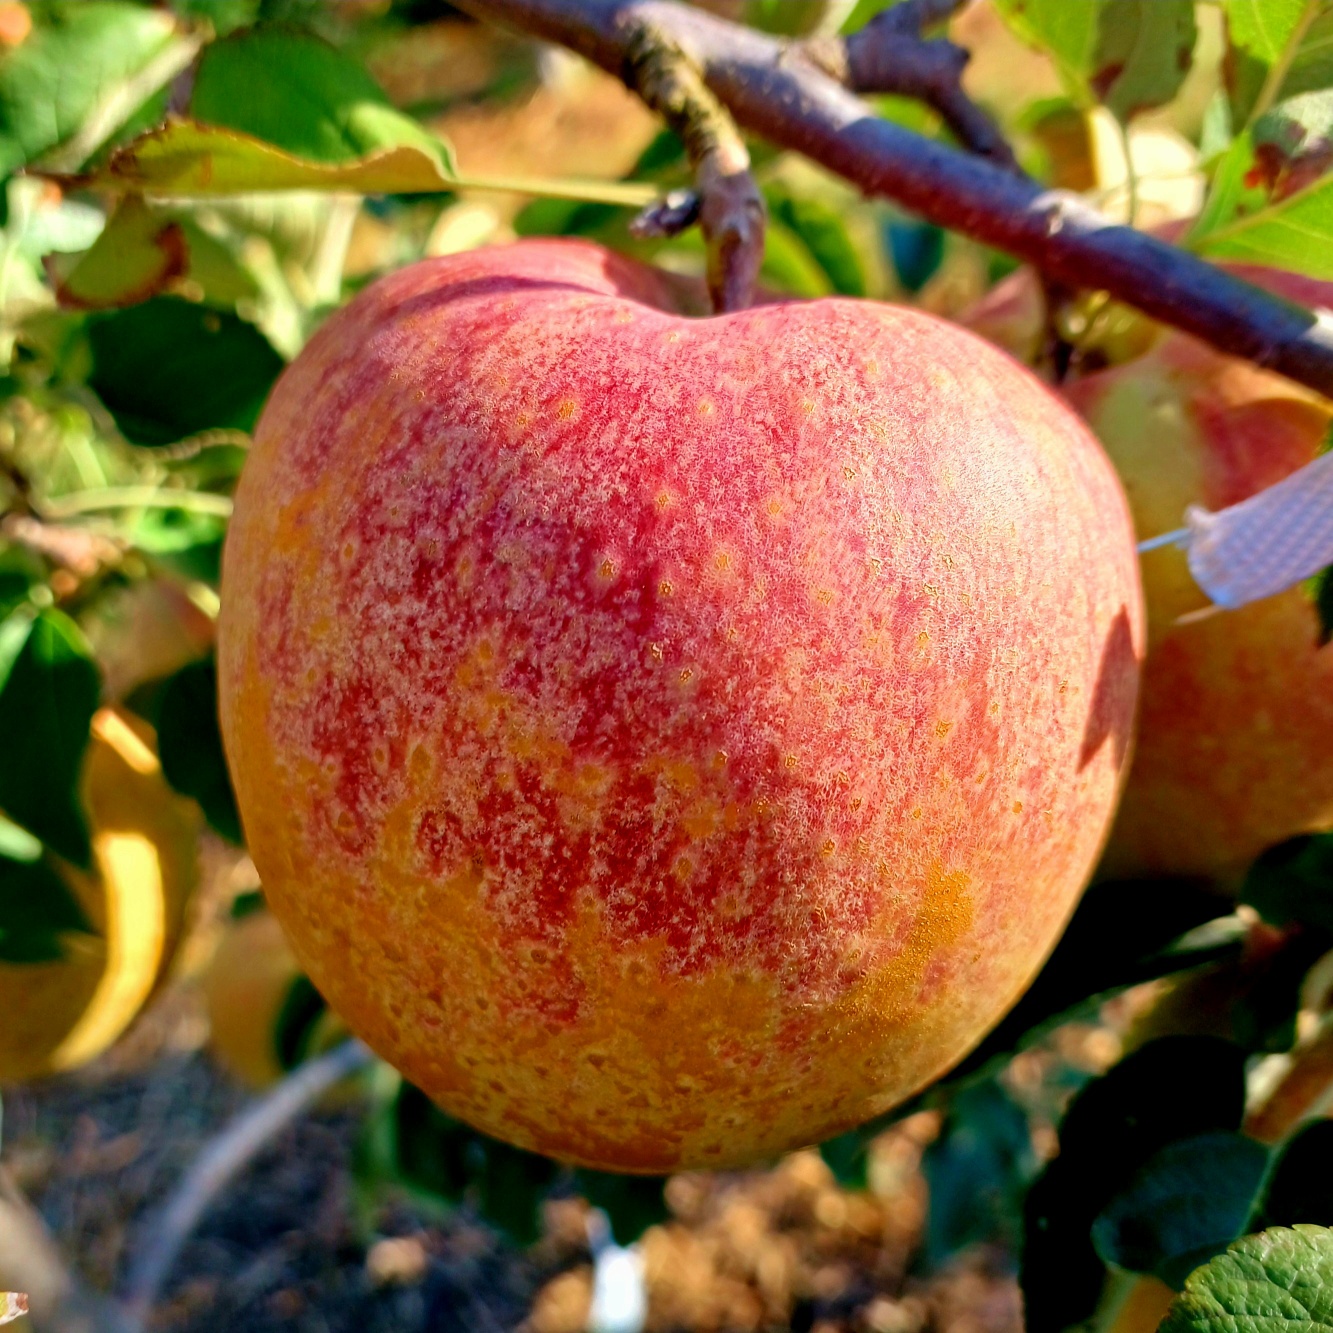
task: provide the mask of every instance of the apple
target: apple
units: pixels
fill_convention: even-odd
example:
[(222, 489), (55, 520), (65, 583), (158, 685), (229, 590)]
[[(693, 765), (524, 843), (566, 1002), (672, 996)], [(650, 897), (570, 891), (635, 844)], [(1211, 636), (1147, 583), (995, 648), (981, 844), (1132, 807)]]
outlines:
[(657, 274), (587, 243), (542, 240), (428, 260), (380, 280), (331, 317), (280, 379), (256, 431), (225, 548), (218, 663), (223, 736), (252, 855), (302, 968), (354, 1031), (452, 1113), (490, 1134), (573, 1163), (648, 1173), (751, 1162), (847, 1129), (899, 1102), (959, 1060), (1025, 988), (1060, 932), (1100, 851), (1129, 751), (1144, 628), (1130, 518), (1115, 474), (1083, 423), (1029, 372), (973, 335), (917, 311), (845, 299), (770, 305), (717, 318), (683, 318)]
[[(1144, 554), (1142, 562), (1149, 632), (1136, 756), (1108, 849), (1104, 869), (1110, 876), (1199, 875), (1234, 886), (1263, 849), (1292, 837), (1333, 827), (1333, 650), (1321, 647), (1319, 615), (1307, 589), (1297, 588), (1236, 610), (1204, 615), (1210, 601), (1193, 581), (1183, 550), (1169, 547)], [(1321, 453), (1333, 415), (1333, 404), (1304, 387), (1121, 309), (1096, 348), (1112, 364), (1064, 383), (1061, 392), (1094, 429), (1123, 480), (1140, 539), (1178, 529), (1189, 504), (1215, 510), (1239, 502), (1289, 475)], [(1041, 312), (1037, 285), (1025, 271), (1005, 281), (966, 322), (1020, 355), (1034, 348)], [(1267, 268), (1227, 265), (1235, 274), (1309, 307), (1333, 307), (1333, 285)]]

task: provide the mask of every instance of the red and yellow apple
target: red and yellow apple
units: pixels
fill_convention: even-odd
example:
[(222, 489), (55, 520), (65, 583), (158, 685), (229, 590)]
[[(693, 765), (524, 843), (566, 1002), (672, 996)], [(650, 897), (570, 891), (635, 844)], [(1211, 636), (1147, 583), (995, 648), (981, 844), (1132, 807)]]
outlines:
[[(1166, 548), (1144, 554), (1142, 564), (1150, 630), (1136, 756), (1105, 859), (1111, 875), (1202, 874), (1233, 885), (1262, 850), (1289, 837), (1333, 827), (1333, 649), (1321, 648), (1319, 617), (1308, 591), (1298, 588), (1237, 610), (1199, 616), (1210, 601), (1192, 580), (1183, 550)], [(1320, 454), (1333, 417), (1333, 403), (1297, 384), (1128, 312), (1115, 312), (1112, 335), (1098, 346), (1114, 364), (1066, 382), (1062, 393), (1096, 431), (1125, 484), (1139, 537), (1147, 538), (1179, 528), (1191, 503), (1215, 510), (1238, 502), (1282, 479)], [(999, 287), (967, 323), (1019, 354), (1032, 348), (1041, 317), (1039, 291), (1029, 275), (1021, 273)], [(1309, 307), (1333, 307), (1333, 285), (1263, 268), (1233, 266), (1236, 274)]]
[(1027, 371), (974, 336), (915, 311), (847, 299), (773, 305), (711, 319), (682, 318), (655, 274), (585, 243), (541, 241), (427, 261), (377, 282), (331, 318), (281, 378), (259, 424), (226, 545), (219, 657), (223, 733), (252, 855), (303, 968), (353, 1029), (450, 1111), (493, 1135), (572, 1162), (645, 1173), (749, 1162), (841, 1131), (895, 1104), (955, 1062), (1022, 992), (1059, 933), (1101, 849), (1128, 752), (1143, 640), (1130, 517), (1112, 469), (1079, 419)]

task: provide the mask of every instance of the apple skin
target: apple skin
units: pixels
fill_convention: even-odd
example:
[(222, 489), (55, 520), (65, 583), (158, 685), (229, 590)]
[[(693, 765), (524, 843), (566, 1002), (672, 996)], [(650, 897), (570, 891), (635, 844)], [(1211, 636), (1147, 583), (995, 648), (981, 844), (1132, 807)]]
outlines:
[[(1309, 593), (1299, 587), (1240, 609), (1178, 624), (1179, 617), (1208, 607), (1209, 599), (1192, 580), (1183, 550), (1168, 548), (1144, 554), (1142, 564), (1149, 628), (1136, 756), (1104, 861), (1107, 876), (1199, 875), (1236, 887), (1250, 863), (1267, 847), (1295, 836), (1333, 828), (1333, 649), (1320, 647), (1318, 614)], [(1333, 403), (1295, 383), (1139, 317), (1120, 320), (1110, 350), (1114, 365), (1068, 382), (1061, 391), (1097, 433), (1121, 476), (1141, 539), (1180, 528), (1188, 504), (1220, 510), (1274, 484), (1319, 455), (1333, 418)], [(1041, 319), (1036, 283), (1025, 273), (1001, 285), (968, 323), (1013, 350), (1031, 345), (1033, 318)], [(1235, 274), (1308, 307), (1333, 307), (1333, 284), (1256, 266), (1226, 265)]]
[(303, 968), (349, 1026), (449, 1111), (491, 1134), (573, 1163), (639, 1173), (745, 1164), (837, 1133), (894, 1105), (960, 1059), (1025, 987), (1059, 934), (1101, 849), (1129, 747), (1144, 631), (1129, 515), (1115, 475), (1085, 426), (1028, 372), (972, 335), (914, 311), (847, 299), (767, 306), (710, 320), (679, 317), (654, 273), (580, 241), (533, 241), (419, 263), (379, 281), (330, 318), (280, 380), (258, 426), (226, 545), (219, 650), (222, 729), (252, 855)]

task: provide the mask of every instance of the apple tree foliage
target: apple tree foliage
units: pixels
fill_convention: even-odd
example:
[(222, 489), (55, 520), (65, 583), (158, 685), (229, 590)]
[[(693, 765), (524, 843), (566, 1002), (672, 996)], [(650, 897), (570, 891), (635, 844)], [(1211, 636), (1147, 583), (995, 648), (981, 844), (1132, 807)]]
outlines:
[[(530, 174), (477, 155), (461, 163), (442, 130), (467, 105), (516, 120), (535, 90), (578, 83), (530, 43), (486, 35), (444, 4), (413, 0), (331, 7), (305, 0), (39, 0), (0, 6), (0, 863), (0, 964), (57, 959), (75, 934), (93, 931), (57, 870), (91, 855), (77, 779), (98, 702), (115, 700), (155, 725), (167, 780), (200, 803), (216, 836), (239, 845), (243, 836), (220, 750), (213, 662), (127, 610), (144, 586), (167, 587), (205, 617), (216, 615), (221, 542), (249, 431), (276, 376), (328, 311), (384, 268), (513, 233), (581, 235), (688, 273), (703, 262), (698, 235), (643, 241), (627, 229), (635, 208), (690, 179), (680, 142), (661, 132), (617, 181)], [(942, 1130), (924, 1158), (932, 1199), (924, 1262), (938, 1264), (972, 1241), (1001, 1242), (1020, 1258), (1030, 1329), (1044, 1333), (1094, 1318), (1132, 1274), (1152, 1274), (1182, 1292), (1163, 1326), (1172, 1333), (1333, 1322), (1333, 1127), (1319, 1118), (1289, 1126), (1274, 1147), (1243, 1133), (1247, 1081), (1264, 1058), (1291, 1052), (1311, 968), (1333, 948), (1333, 834), (1272, 848), (1249, 872), (1241, 911), (1200, 883), (1095, 883), (1034, 986), (977, 1052), (906, 1109), (939, 1108)], [(994, 40), (1043, 53), (1049, 78), (1037, 94), (990, 71), (978, 91), (1032, 174), (1120, 209), (1196, 189), (1195, 216), (1180, 242), (1207, 257), (1266, 263), (1333, 280), (1333, 2), (1323, 0), (991, 0)], [(775, 292), (916, 300), (948, 313), (1006, 271), (1013, 261), (880, 202), (867, 202), (822, 170), (754, 143), (755, 170), (770, 210), (761, 282)], [(662, 1183), (572, 1171), (472, 1132), (393, 1079), (375, 1078), (362, 1155), (364, 1177), (474, 1208), (521, 1242), (535, 1237), (542, 1199), (578, 1191), (607, 1211), (622, 1242), (663, 1216)], [(1042, 1167), (1007, 1067), (1126, 988), (1167, 976), (1214, 979), (1209, 1003), (1093, 1080), (1068, 1066), (1056, 1106), (1061, 1152)], [(792, 35), (864, 25), (884, 1), (737, 0), (740, 19)], [(305, 981), (290, 994), (273, 1039), (289, 1065), (300, 1061), (324, 1002)], [(849, 1187), (863, 1185), (874, 1124), (822, 1146), (826, 1161)], [(456, 40), (468, 77), (414, 78), (413, 50)], [(938, 116), (919, 103), (885, 95), (874, 109), (929, 137), (948, 138)], [(1184, 158), (1155, 178), (1153, 129), (1185, 144)], [(1129, 153), (1119, 177), (1104, 161), (1106, 127)], [(1311, 590), (1333, 626), (1333, 579)], [(596, 132), (560, 160), (597, 159)]]

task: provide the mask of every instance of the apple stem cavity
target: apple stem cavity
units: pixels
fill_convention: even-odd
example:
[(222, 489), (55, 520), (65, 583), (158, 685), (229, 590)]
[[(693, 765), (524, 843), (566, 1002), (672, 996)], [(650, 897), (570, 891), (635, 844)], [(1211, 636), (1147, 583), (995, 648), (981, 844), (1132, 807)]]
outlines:
[(766, 208), (751, 171), (748, 149), (730, 113), (710, 90), (696, 61), (673, 37), (651, 20), (631, 11), (625, 22), (625, 79), (681, 138), (695, 173), (698, 201), (696, 210), (687, 200), (677, 200), (677, 206), (654, 210), (638, 225), (681, 231), (696, 212), (705, 241), (707, 283), (714, 311), (720, 314), (746, 309), (751, 303), (763, 256)]

